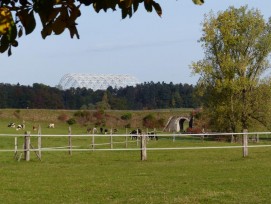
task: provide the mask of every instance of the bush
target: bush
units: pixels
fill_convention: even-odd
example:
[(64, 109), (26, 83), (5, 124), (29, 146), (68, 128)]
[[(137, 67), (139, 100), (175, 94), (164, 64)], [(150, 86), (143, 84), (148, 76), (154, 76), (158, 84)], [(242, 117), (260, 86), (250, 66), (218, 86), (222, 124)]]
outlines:
[(130, 120), (132, 118), (132, 114), (131, 113), (127, 113), (121, 116), (122, 121), (123, 120)]
[(72, 125), (76, 123), (76, 120), (73, 118), (71, 118), (66, 121), (68, 125)]

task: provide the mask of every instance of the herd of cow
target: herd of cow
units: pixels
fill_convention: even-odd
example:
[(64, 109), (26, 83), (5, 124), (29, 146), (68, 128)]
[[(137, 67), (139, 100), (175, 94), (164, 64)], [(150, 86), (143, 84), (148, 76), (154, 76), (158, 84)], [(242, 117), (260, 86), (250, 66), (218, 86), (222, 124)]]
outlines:
[[(16, 125), (14, 122), (10, 122), (7, 126), (7, 127), (12, 128), (16, 128), (17, 132), (19, 130), (24, 130), (25, 129), (25, 125), (24, 122), (21, 124)], [(54, 128), (55, 127), (54, 123), (50, 123), (48, 126), (48, 128)], [(32, 128), (34, 132), (35, 131), (37, 130), (37, 126), (33, 126)]]
[[(110, 133), (107, 128), (100, 127), (99, 132), (98, 130), (95, 126), (94, 128), (87, 128), (87, 133), (90, 134), (96, 134), (101, 133), (99, 134), (117, 133), (118, 131), (118, 129), (114, 129), (112, 130), (111, 128)], [(142, 130), (140, 129), (134, 129), (136, 130), (132, 130), (129, 134), (131, 135), (131, 139), (133, 140), (137, 140), (142, 134)], [(150, 132), (148, 132), (147, 135), (149, 139), (154, 140), (152, 139), (158, 140), (158, 137), (154, 131)]]
[(22, 124), (18, 124), (16, 127), (16, 124), (12, 122), (8, 124), (8, 127), (12, 128), (16, 128), (16, 130), (25, 129), (25, 124), (24, 123)]
[[(141, 129), (138, 129), (134, 130), (130, 132), (132, 140), (135, 140), (133, 139), (137, 140), (142, 135), (142, 131)], [(152, 140), (154, 140), (152, 139), (158, 140), (158, 137), (154, 131), (150, 132), (148, 132), (147, 135), (148, 138)]]
[[(137, 140), (142, 134), (142, 130), (140, 129), (135, 129), (137, 130), (133, 130), (129, 133), (131, 136), (132, 140)], [(16, 128), (17, 131), (22, 129), (23, 131), (25, 128), (25, 124), (19, 124), (16, 126), (17, 125), (13, 122), (12, 122), (8, 124), (8, 127), (12, 128)], [(155, 132), (151, 131), (153, 132), (148, 132), (147, 135), (149, 139), (154, 140), (152, 139), (158, 140), (158, 137)], [(87, 128), (87, 133), (91, 133), (95, 134), (98, 133), (98, 130), (95, 126), (92, 130), (92, 128)], [(100, 133), (101, 134), (107, 134), (109, 132), (108, 129), (102, 127), (99, 129)], [(54, 123), (50, 123), (48, 126), (48, 128), (55, 128), (55, 124)], [(116, 129), (112, 129), (114, 130), (110, 130), (110, 133), (116, 133), (119, 131)], [(35, 126), (32, 127), (33, 131), (36, 131), (37, 129), (37, 127)]]

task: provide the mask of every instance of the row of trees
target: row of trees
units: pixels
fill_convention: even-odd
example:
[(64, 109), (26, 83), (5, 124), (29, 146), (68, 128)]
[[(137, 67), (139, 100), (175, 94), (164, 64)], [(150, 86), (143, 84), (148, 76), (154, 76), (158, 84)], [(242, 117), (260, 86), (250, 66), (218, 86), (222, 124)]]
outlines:
[(196, 107), (197, 103), (193, 96), (194, 86), (186, 84), (160, 83), (149, 82), (149, 83), (140, 84), (135, 87), (129, 87), (117, 89), (110, 87), (105, 91), (100, 90), (94, 91), (90, 89), (82, 88), (73, 88), (66, 90), (60, 90), (54, 87), (50, 87), (43, 84), (34, 83), (33, 86), (28, 86), (4, 84), (0, 84), (0, 108), (15, 108), (22, 109), (20, 108), (55, 109), (93, 109), (97, 108), (101, 109), (132, 110), (151, 109), (174, 108), (179, 108), (183, 107), (188, 108)]

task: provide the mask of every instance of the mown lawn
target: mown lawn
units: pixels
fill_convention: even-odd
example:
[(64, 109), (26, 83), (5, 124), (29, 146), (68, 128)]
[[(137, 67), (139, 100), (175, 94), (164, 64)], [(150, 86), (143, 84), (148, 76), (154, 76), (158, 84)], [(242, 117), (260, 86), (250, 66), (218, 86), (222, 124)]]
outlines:
[[(271, 177), (270, 173), (271, 165), (271, 146), (262, 148), (249, 148), (249, 157), (243, 158), (241, 149), (213, 149), (191, 150), (158, 150), (148, 151), (148, 161), (140, 161), (140, 151), (97, 151), (73, 152), (71, 157), (67, 152), (61, 152), (43, 151), (42, 156), (42, 161), (38, 160), (32, 151), (31, 156), (31, 161), (27, 162), (23, 160), (18, 161), (13, 158), (13, 152), (0, 152), (0, 203), (84, 203), (254, 203), (270, 203)], [(164, 138), (158, 141), (149, 141), (148, 147), (207, 146), (219, 146), (230, 145), (230, 143), (194, 140), (177, 140), (173, 143), (170, 139)], [(43, 138), (43, 146), (62, 145), (67, 145), (67, 138)], [(91, 138), (73, 138), (73, 144), (87, 149), (91, 142)], [(0, 141), (0, 149), (13, 148), (13, 138), (2, 137)], [(109, 137), (96, 139), (97, 142), (109, 141)], [(129, 143), (129, 147), (136, 147), (136, 143)], [(113, 147), (125, 147), (122, 143)], [(31, 141), (36, 147), (36, 139)], [(259, 144), (270, 144), (264, 141)]]

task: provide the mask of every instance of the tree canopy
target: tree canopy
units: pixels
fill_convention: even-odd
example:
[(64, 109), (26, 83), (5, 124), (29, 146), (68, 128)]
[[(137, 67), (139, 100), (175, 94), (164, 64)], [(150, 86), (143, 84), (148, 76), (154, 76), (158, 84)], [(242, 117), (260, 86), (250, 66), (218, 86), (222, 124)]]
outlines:
[(133, 87), (134, 86), (129, 86), (117, 89), (110, 87), (106, 90), (99, 90), (93, 91), (92, 89), (80, 88), (73, 88), (62, 90), (42, 84), (34, 83), (33, 86), (15, 85), (0, 83), (0, 109), (7, 108), (26, 109), (24, 108), (39, 109), (96, 109), (131, 110), (156, 109), (181, 108), (196, 108), (198, 103), (193, 97), (194, 87), (193, 85), (185, 84), (162, 83), (146, 82)]
[[(94, 11), (98, 13), (102, 10), (106, 12), (109, 8), (115, 11), (117, 6), (121, 11), (122, 18), (131, 17), (137, 10), (140, 4), (143, 4), (147, 12), (151, 12), (154, 10), (160, 17), (162, 14), (162, 9), (158, 3), (153, 0), (0, 0), (0, 52), (3, 53), (7, 51), (9, 56), (12, 54), (11, 49), (13, 47), (17, 47), (18, 43), (17, 39), (21, 37), (25, 32), (25, 35), (31, 34), (36, 27), (36, 13), (39, 17), (42, 25), (41, 35), (44, 40), (48, 36), (49, 36), (53, 33), (57, 35), (61, 34), (65, 29), (69, 30), (72, 39), (75, 35), (79, 40), (79, 32), (78, 34), (76, 19), (81, 16), (80, 6), (93, 6)], [(200, 5), (204, 3), (204, 0), (191, 0), (196, 4)]]
[(205, 55), (204, 59), (192, 64), (193, 73), (201, 75), (198, 84), (199, 89), (204, 97), (204, 107), (210, 116), (211, 120), (210, 124), (218, 131), (240, 131), (251, 126), (251, 122), (256, 121), (265, 124), (269, 119), (271, 95), (270, 90), (270, 80), (263, 78), (265, 72), (270, 66), (268, 59), (271, 49), (271, 18), (266, 22), (260, 12), (254, 9), (249, 10), (246, 6), (239, 8), (230, 7), (225, 11), (216, 13), (217, 15), (212, 12), (206, 16), (203, 25), (203, 34), (200, 41), (204, 50)]

